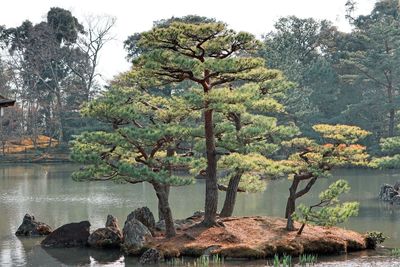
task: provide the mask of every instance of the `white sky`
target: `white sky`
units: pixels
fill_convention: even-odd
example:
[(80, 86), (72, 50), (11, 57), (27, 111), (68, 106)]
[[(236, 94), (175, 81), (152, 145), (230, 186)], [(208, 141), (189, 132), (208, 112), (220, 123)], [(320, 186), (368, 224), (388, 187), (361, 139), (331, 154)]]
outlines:
[[(317, 19), (328, 19), (338, 26), (340, 30), (348, 31), (350, 27), (344, 17), (346, 0), (250, 0), (244, 1), (228, 0), (96, 0), (3, 0), (0, 11), (0, 24), (9, 27), (19, 26), (26, 18), (36, 24), (45, 19), (46, 14), (51, 7), (61, 7), (70, 10), (74, 16), (80, 19), (87, 15), (109, 15), (118, 18), (113, 30), (114, 40), (106, 45), (100, 58), (99, 72), (107, 79), (111, 79), (116, 74), (129, 68), (129, 63), (125, 60), (126, 52), (123, 48), (123, 42), (130, 34), (150, 29), (153, 21), (171, 17), (193, 14), (210, 17), (214, 17), (229, 24), (233, 29), (247, 31), (259, 36), (272, 30), (274, 22), (282, 16), (295, 15), (299, 17), (313, 17)], [(366, 14), (371, 11), (376, 0), (358, 0), (357, 14)]]

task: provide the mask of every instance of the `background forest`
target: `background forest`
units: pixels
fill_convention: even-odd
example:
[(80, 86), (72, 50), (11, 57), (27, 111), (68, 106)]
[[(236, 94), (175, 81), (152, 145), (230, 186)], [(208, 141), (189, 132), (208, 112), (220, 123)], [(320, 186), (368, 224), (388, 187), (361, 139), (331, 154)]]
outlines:
[[(287, 79), (292, 82), (282, 98), (286, 111), (279, 114), (278, 119), (283, 125), (293, 121), (306, 137), (318, 138), (312, 130), (312, 125), (318, 123), (345, 124), (358, 126), (372, 133), (362, 143), (368, 147), (369, 153), (376, 155), (381, 154), (379, 144), (381, 139), (398, 135), (400, 65), (400, 22), (398, 0), (379, 1), (370, 14), (356, 17), (352, 16), (354, 7), (350, 0), (347, 5), (348, 18), (353, 27), (351, 32), (340, 32), (332, 22), (315, 20), (311, 18), (285, 17), (277, 21), (272, 32), (265, 34), (262, 38), (263, 47), (258, 51), (259, 56), (264, 58), (268, 68), (281, 70)], [(73, 136), (89, 129), (101, 129), (107, 126), (88, 118), (82, 118), (79, 113), (82, 104), (96, 97), (102, 89), (97, 68), (99, 52), (107, 41), (112, 37), (110, 33), (115, 20), (108, 17), (91, 18), (81, 22), (69, 11), (59, 8), (51, 8), (45, 20), (37, 24), (26, 21), (16, 28), (0, 27), (0, 95), (17, 99), (18, 105), (12, 109), (6, 110), (5, 117), (2, 121), (1, 142), (14, 141), (19, 138), (30, 138), (34, 145), (40, 135), (52, 137), (49, 141), (56, 140), (62, 144), (67, 144)], [(135, 33), (126, 40), (127, 59), (131, 60), (138, 53), (135, 44), (139, 37)], [(166, 86), (160, 94), (168, 94), (179, 89)], [(216, 21), (213, 19), (188, 16), (188, 20)], [(163, 20), (153, 23), (157, 25), (169, 24), (171, 20)], [(117, 77), (111, 84), (120, 82)]]

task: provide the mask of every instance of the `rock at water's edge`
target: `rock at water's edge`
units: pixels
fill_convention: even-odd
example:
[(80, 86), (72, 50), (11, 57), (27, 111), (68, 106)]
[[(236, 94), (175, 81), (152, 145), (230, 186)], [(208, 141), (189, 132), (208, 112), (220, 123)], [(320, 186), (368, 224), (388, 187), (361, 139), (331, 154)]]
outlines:
[(148, 238), (152, 238), (152, 235), (148, 228), (135, 218), (129, 218), (131, 219), (126, 221), (123, 230), (123, 238), (124, 240), (121, 246), (122, 249), (126, 254), (137, 255), (141, 253), (146, 249), (145, 244)]
[(52, 230), (50, 226), (44, 223), (36, 221), (34, 216), (29, 214), (25, 214), (22, 224), (20, 225), (15, 234), (15, 235), (20, 236), (41, 236), (51, 234)]
[(139, 260), (140, 264), (156, 264), (161, 260), (162, 256), (159, 250), (152, 248), (147, 250), (142, 254), (142, 255)]
[(133, 218), (137, 220), (143, 224), (145, 226), (152, 232), (155, 230), (155, 221), (153, 213), (152, 213), (148, 207), (142, 207), (136, 209), (128, 215), (127, 220), (128, 221)]
[(119, 232), (111, 228), (100, 228), (96, 230), (88, 237), (88, 243), (91, 247), (102, 248), (115, 248), (119, 247), (123, 240), (121, 232)]
[(108, 215), (107, 220), (105, 225), (106, 227), (95, 230), (89, 237), (88, 240), (88, 244), (93, 247), (102, 248), (115, 248), (120, 247), (121, 244), (123, 240), (123, 236), (121, 231), (118, 226), (118, 222), (116, 218), (112, 215)]
[(397, 195), (398, 195), (398, 193), (395, 189), (394, 186), (387, 184), (383, 184), (380, 189), (380, 191), (378, 197), (380, 199), (384, 201), (392, 201), (393, 197)]
[(77, 223), (70, 223), (62, 226), (56, 229), (44, 239), (40, 244), (44, 247), (74, 247), (87, 246), (88, 242), (88, 238), (90, 234), (90, 225), (89, 221), (84, 221)]

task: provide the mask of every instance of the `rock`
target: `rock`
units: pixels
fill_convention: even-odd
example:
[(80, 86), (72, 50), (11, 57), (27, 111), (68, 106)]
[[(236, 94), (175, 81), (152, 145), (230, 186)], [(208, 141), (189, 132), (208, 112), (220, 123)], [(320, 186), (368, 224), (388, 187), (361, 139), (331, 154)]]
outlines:
[(162, 257), (161, 253), (157, 249), (151, 248), (144, 252), (140, 258), (139, 262), (142, 264), (155, 264), (159, 262), (160, 261)]
[(91, 247), (102, 248), (114, 248), (119, 247), (122, 242), (123, 238), (121, 232), (117, 231), (110, 227), (106, 228), (100, 228), (96, 230), (91, 234), (90, 235), (88, 239), (88, 243)]
[(395, 191), (399, 191), (400, 187), (400, 181), (397, 181), (394, 185), (393, 187)]
[(151, 233), (147, 227), (135, 218), (131, 218), (127, 217), (129, 218), (125, 223), (123, 230), (123, 237), (124, 241), (121, 247), (124, 252), (128, 254), (137, 255), (143, 252), (145, 248), (145, 244), (147, 239), (152, 237)]
[(135, 210), (131, 213), (128, 215), (127, 220), (128, 221), (133, 218), (139, 221), (145, 226), (152, 232), (155, 230), (155, 221), (154, 216), (148, 207), (143, 207)]
[(71, 223), (64, 225), (60, 227), (55, 230), (44, 239), (40, 244), (44, 247), (74, 247), (87, 246), (88, 238), (90, 234), (90, 225), (89, 221), (83, 221), (78, 223)]
[(44, 223), (36, 221), (34, 216), (29, 214), (25, 214), (22, 224), (20, 225), (15, 234), (18, 236), (41, 236), (51, 234), (52, 230), (50, 226)]
[(392, 185), (387, 184), (383, 184), (380, 189), (379, 198), (380, 199), (384, 201), (391, 201), (394, 196), (397, 195), (398, 195), (398, 193), (394, 188)]
[(400, 195), (396, 195), (391, 199), (390, 203), (396, 205), (400, 205)]
[(106, 227), (111, 227), (119, 229), (118, 222), (117, 218), (111, 215), (109, 215), (107, 216), (107, 220), (105, 226)]
[(120, 247), (121, 244), (123, 240), (123, 236), (118, 226), (118, 222), (116, 218), (112, 215), (108, 215), (107, 220), (105, 225), (106, 227), (95, 230), (89, 237), (88, 240), (88, 244), (93, 247), (102, 248), (111, 248)]

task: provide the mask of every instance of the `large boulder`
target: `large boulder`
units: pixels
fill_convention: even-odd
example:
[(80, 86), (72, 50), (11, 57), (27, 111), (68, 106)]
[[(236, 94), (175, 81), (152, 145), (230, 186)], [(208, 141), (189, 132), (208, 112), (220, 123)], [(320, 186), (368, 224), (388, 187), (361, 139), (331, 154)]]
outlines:
[(20, 225), (15, 234), (18, 236), (41, 236), (51, 234), (52, 230), (50, 226), (44, 223), (36, 221), (34, 216), (29, 214), (25, 214), (22, 224)]
[(152, 213), (148, 207), (142, 207), (136, 209), (128, 215), (127, 220), (128, 221), (133, 218), (139, 221), (145, 226), (153, 233), (153, 232), (155, 229), (155, 221), (153, 213)]
[(107, 220), (105, 225), (106, 227), (95, 230), (89, 237), (88, 240), (88, 244), (93, 247), (102, 248), (112, 248), (119, 247), (121, 244), (123, 240), (123, 236), (121, 231), (118, 226), (118, 222), (116, 218), (112, 215), (108, 215)]
[(44, 239), (40, 244), (44, 247), (75, 247), (86, 246), (88, 243), (88, 238), (90, 234), (90, 225), (89, 221), (83, 221), (78, 223), (71, 223), (64, 225), (60, 227), (55, 230)]
[(379, 196), (378, 195), (379, 199), (380, 199), (384, 201), (392, 201), (392, 198), (397, 195), (398, 195), (398, 193), (395, 189), (394, 186), (387, 184), (383, 184), (380, 189)]
[(161, 260), (162, 256), (159, 250), (153, 248), (149, 248), (151, 249), (146, 250), (141, 256), (139, 260), (140, 264), (156, 264)]
[(147, 227), (135, 218), (128, 218), (128, 219), (125, 223), (123, 230), (123, 238), (124, 240), (121, 246), (122, 250), (127, 254), (136, 255), (140, 254), (147, 248), (145, 247), (147, 239), (152, 237), (151, 233)]

